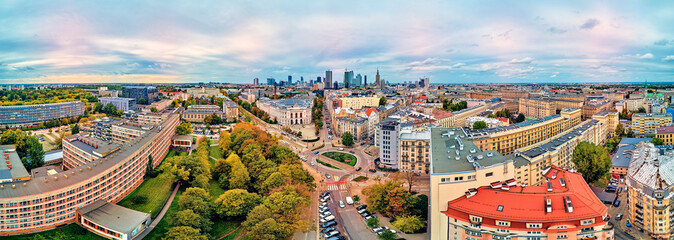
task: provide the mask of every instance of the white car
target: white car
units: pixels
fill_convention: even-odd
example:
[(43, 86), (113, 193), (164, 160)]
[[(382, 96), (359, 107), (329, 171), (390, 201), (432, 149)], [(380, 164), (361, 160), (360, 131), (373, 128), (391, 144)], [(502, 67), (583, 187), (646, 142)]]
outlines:
[(322, 218), (324, 218), (332, 215), (332, 213), (328, 211), (321, 213), (320, 216)]
[(344, 202), (340, 200), (339, 203), (340, 208), (345, 208), (345, 206)]

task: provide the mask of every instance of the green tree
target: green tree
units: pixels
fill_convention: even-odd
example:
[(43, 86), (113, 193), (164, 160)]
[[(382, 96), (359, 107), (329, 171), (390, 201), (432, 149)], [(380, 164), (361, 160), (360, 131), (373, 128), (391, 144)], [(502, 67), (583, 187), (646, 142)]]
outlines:
[(487, 124), (483, 121), (476, 121), (475, 123), (474, 121), (473, 127), (472, 125), (473, 129), (477, 130), (479, 129), (483, 129), (487, 128)]
[(651, 143), (653, 143), (655, 145), (663, 145), (664, 143), (665, 142), (661, 139), (656, 137), (651, 139)]
[(210, 232), (212, 227), (213, 223), (209, 218), (206, 218), (196, 213), (191, 209), (186, 209), (171, 214), (171, 215), (168, 221), (169, 226), (186, 226), (198, 229), (205, 233)]
[(143, 97), (141, 97), (140, 99), (139, 97), (138, 104), (147, 104), (147, 100)]
[(646, 109), (643, 107), (639, 107), (637, 112), (640, 113), (646, 113)]
[(250, 239), (269, 240), (283, 239), (286, 237), (282, 237), (285, 235), (284, 230), (277, 222), (274, 218), (268, 218), (251, 227), (247, 235)]
[(419, 216), (401, 216), (396, 219), (392, 224), (398, 229), (406, 233), (417, 233), (417, 232), (425, 227), (425, 223), (423, 222)]
[(492, 113), (489, 113), (487, 116), (487, 118), (494, 118), (497, 116)]
[(619, 123), (616, 128), (615, 131), (615, 135), (618, 136), (623, 136), (625, 133), (624, 127), (622, 123)]
[(192, 128), (191, 123), (187, 122), (183, 122), (177, 127), (176, 128), (176, 134), (179, 135), (187, 135), (192, 133)]
[(249, 193), (248, 191), (241, 189), (233, 189), (227, 191), (218, 197), (215, 201), (215, 209), (217, 214), (223, 218), (228, 217), (242, 217), (244, 216), (260, 203), (261, 198), (258, 194), (254, 193)]
[(103, 108), (103, 104), (99, 102), (96, 102), (94, 105), (93, 111), (97, 113), (100, 113), (101, 112)]
[(71, 132), (72, 134), (76, 134), (80, 132), (80, 126), (77, 124), (76, 124), (72, 127)]
[(44, 164), (44, 153), (42, 144), (40, 144), (38, 139), (34, 136), (28, 136), (26, 139), (26, 144), (27, 150), (26, 154), (27, 156), (28, 164), (24, 163), (28, 171), (35, 168), (40, 167)]
[(156, 107), (152, 107), (151, 106), (150, 111), (154, 113), (158, 112), (158, 109)]
[(629, 129), (628, 127), (627, 133), (624, 135), (628, 138), (634, 138), (635, 134), (631, 127)]
[(102, 112), (111, 115), (113, 115), (117, 113), (117, 108), (114, 104), (110, 103), (107, 103), (103, 108)]
[(210, 193), (202, 188), (191, 187), (186, 189), (184, 193), (181, 196), (178, 201), (178, 206), (179, 210), (183, 210), (190, 209), (197, 214), (205, 217), (210, 218), (212, 212), (211, 199)]
[(176, 227), (172, 227), (168, 229), (166, 235), (161, 239), (164, 240), (208, 240), (207, 236), (202, 234), (200, 230), (187, 226), (178, 226)]
[(215, 125), (220, 124), (222, 123), (222, 119), (218, 114), (214, 113), (204, 118), (204, 123), (211, 125)]
[(606, 150), (602, 147), (589, 142), (583, 141), (576, 146), (572, 154), (574, 163), (585, 179), (589, 183), (597, 180), (606, 174), (607, 174), (612, 165), (610, 158)]
[(379, 100), (379, 106), (381, 106), (386, 105), (387, 101), (386, 97), (384, 96), (382, 96)]
[(342, 144), (346, 146), (353, 146), (354, 144), (353, 135), (349, 132), (345, 132), (342, 137)]
[(371, 228), (378, 227), (379, 225), (379, 219), (377, 218), (371, 218), (366, 221), (367, 226)]
[(388, 230), (384, 230), (379, 236), (378, 234), (378, 239), (383, 240), (395, 240), (396, 238), (396, 236), (392, 231)]
[(254, 207), (252, 211), (251, 212), (247, 214), (246, 219), (242, 224), (242, 226), (248, 229), (256, 225), (262, 221), (269, 218), (273, 218), (273, 214), (271, 211), (271, 209), (264, 205), (259, 205), (255, 207)]
[(516, 119), (516, 123), (523, 122), (527, 119), (525, 118), (524, 114), (520, 113), (517, 117)]

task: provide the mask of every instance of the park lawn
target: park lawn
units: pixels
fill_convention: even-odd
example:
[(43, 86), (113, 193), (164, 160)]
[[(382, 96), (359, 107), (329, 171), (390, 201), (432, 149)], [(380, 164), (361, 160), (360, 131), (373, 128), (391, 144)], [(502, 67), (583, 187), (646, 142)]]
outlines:
[(15, 240), (31, 240), (35, 239), (38, 234), (46, 239), (57, 239), (59, 235), (70, 237), (76, 240), (101, 240), (106, 239), (93, 233), (87, 230), (76, 224), (70, 224), (63, 227), (56, 229), (41, 232), (22, 235), (10, 236), (0, 236), (0, 240), (10, 239)]
[(333, 159), (337, 161), (342, 162), (351, 166), (355, 166), (357, 159), (354, 155), (346, 153), (336, 152), (327, 152), (322, 154), (324, 156)]
[[(152, 214), (152, 218), (155, 218), (159, 213), (170, 196), (172, 191), (173, 181), (168, 180), (165, 174), (161, 173), (158, 177), (147, 179), (130, 194), (126, 196), (123, 200), (118, 203), (118, 205), (139, 211)], [(134, 195), (147, 196), (147, 202), (135, 204), (131, 200)]]
[[(227, 234), (235, 229), (242, 224), (238, 221), (227, 221), (219, 219), (216, 219), (211, 230), (211, 236), (215, 239)], [(235, 232), (230, 235), (226, 238), (225, 239), (239, 235), (241, 233), (242, 227)]]
[(169, 228), (168, 222), (168, 218), (170, 217), (172, 212), (176, 212), (178, 209), (178, 202), (180, 197), (187, 187), (185, 186), (181, 186), (175, 196), (169, 208), (162, 219), (148, 235), (143, 239), (148, 240), (161, 240), (166, 234)]
[(219, 148), (219, 146), (210, 146), (209, 148), (210, 156), (211, 156), (217, 159), (222, 159), (223, 157), (222, 153)]

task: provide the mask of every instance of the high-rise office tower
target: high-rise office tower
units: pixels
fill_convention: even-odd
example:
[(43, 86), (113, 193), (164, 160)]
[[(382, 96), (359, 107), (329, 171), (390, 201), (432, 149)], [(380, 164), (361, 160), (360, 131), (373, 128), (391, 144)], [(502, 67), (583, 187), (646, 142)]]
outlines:
[(322, 83), (322, 80), (320, 76), (318, 76), (316, 80), (318, 80), (316, 82), (318, 83)]
[(364, 81), (363, 85), (366, 86), (367, 86), (367, 75), (364, 75)]
[(253, 81), (253, 85), (258, 86), (259, 84), (259, 79), (258, 78), (254, 78)]
[(271, 78), (267, 78), (267, 85), (268, 85), (270, 86), (275, 84), (276, 83), (275, 79), (270, 77)]
[(362, 76), (359, 74), (358, 73), (354, 79), (353, 84), (354, 82), (353, 86), (356, 87), (360, 87), (362, 84)]
[(325, 88), (331, 88), (332, 86), (332, 71), (328, 70), (325, 73)]
[(350, 87), (350, 83), (353, 81), (354, 77), (354, 72), (352, 71), (345, 71), (344, 74), (344, 84), (345, 88), (349, 88)]
[(339, 87), (338, 82), (335, 82), (333, 88), (335, 89), (339, 89)]
[(288, 85), (292, 85), (292, 77), (290, 74), (288, 77)]

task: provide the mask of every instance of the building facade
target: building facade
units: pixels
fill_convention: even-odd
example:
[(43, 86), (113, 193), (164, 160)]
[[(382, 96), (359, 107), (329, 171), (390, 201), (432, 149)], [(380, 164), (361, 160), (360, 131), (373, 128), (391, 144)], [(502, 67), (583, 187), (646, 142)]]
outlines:
[(422, 174), (428, 174), (430, 171), (430, 129), (426, 128), (419, 129), (401, 130), (399, 141), (399, 170), (403, 172), (412, 172)]
[(100, 97), (102, 98), (98, 98), (100, 103), (105, 107), (105, 106), (109, 104), (113, 104), (117, 109), (120, 109), (125, 112), (130, 110), (135, 111), (136, 109), (136, 101), (134, 98), (130, 98), (108, 97)]
[(399, 140), (400, 125), (399, 121), (388, 121), (388, 119), (380, 123), (379, 137), (380, 159), (380, 163), (387, 167), (387, 168), (396, 169), (398, 168), (399, 146), (398, 142)]
[(296, 125), (311, 124), (313, 100), (311, 99), (286, 98), (288, 99), (271, 100), (267, 99), (258, 100), (257, 105), (261, 110), (267, 112), (271, 119), (275, 119), (281, 125)]
[(369, 131), (368, 128), (368, 118), (358, 117), (353, 118), (345, 117), (338, 117), (336, 120), (335, 131), (338, 136), (343, 136), (343, 134), (348, 132), (352, 134), (354, 142), (360, 141), (366, 139), (368, 136)]
[(663, 126), (667, 126), (672, 125), (672, 113), (634, 113), (632, 116), (632, 124), (631, 128), (633, 129), (634, 133), (640, 136), (652, 136), (656, 134), (656, 129)]
[(373, 96), (354, 96), (340, 97), (339, 100), (341, 100), (341, 107), (345, 107), (355, 109), (360, 109), (366, 107), (375, 107), (379, 106), (379, 98), (375, 95), (371, 95)]
[(231, 100), (228, 98), (224, 98), (223, 103), (223, 107), (224, 119), (225, 117), (227, 121), (233, 121), (239, 117), (239, 106)]
[(68, 102), (46, 104), (26, 105), (4, 106), (0, 106), (0, 127), (14, 128), (35, 127), (42, 122), (51, 120), (52, 119), (60, 119), (74, 117), (82, 115), (84, 112), (84, 104), (80, 101), (74, 101)]
[[(125, 98), (133, 98), (136, 100), (136, 104), (146, 104), (151, 104), (158, 95), (158, 91), (156, 87), (152, 86), (124, 86), (122, 90), (122, 96)], [(141, 102), (141, 98), (145, 100), (145, 103)]]

